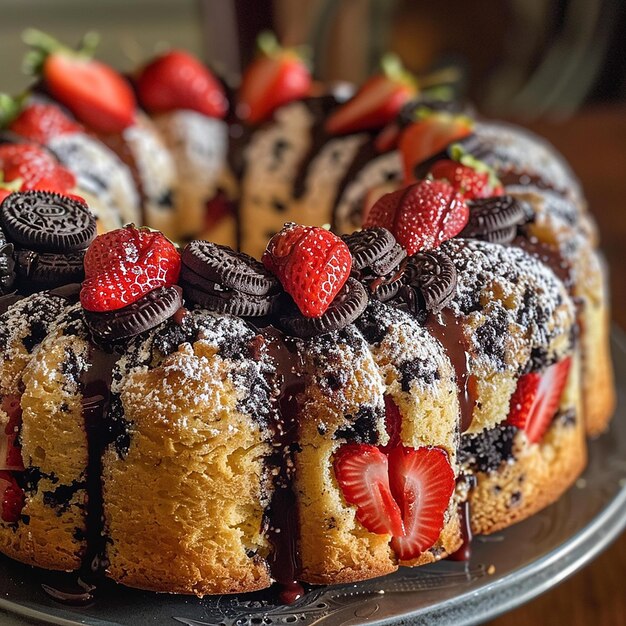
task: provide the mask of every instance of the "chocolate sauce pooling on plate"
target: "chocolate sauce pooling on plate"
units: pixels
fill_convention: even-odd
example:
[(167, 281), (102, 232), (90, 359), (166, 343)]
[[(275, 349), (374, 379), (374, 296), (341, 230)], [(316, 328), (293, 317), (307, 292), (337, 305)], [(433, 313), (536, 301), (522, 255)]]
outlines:
[(438, 315), (430, 314), (427, 319), (426, 324), (429, 331), (443, 346), (456, 373), (461, 423), (461, 432), (466, 432), (471, 425), (474, 407), (476, 403), (476, 380), (470, 371), (470, 356), (467, 351), (467, 344), (463, 332), (462, 320), (456, 316), (450, 308), (444, 308)]

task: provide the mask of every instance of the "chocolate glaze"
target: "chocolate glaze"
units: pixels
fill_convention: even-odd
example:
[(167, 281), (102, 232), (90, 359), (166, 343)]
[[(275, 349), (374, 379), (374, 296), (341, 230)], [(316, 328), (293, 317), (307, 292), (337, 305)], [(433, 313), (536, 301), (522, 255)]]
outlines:
[(554, 273), (563, 283), (570, 295), (574, 290), (575, 284), (575, 274), (573, 265), (569, 259), (565, 258), (557, 246), (553, 246), (542, 242), (534, 237), (529, 237), (522, 234), (515, 238), (511, 245), (522, 249), (533, 256), (551, 269)]
[(87, 503), (86, 536), (87, 546), (83, 561), (83, 569), (87, 576), (99, 573), (104, 566), (105, 537), (102, 531), (104, 520), (101, 477), (102, 473), (102, 454), (108, 442), (108, 431), (106, 417), (111, 398), (111, 386), (114, 366), (120, 355), (107, 352), (92, 344), (89, 355), (90, 367), (81, 371), (80, 382), (82, 394), (82, 409), (88, 446), (87, 487)]
[(0, 315), (6, 313), (12, 305), (21, 300), (24, 296), (20, 295), (16, 293), (13, 293), (0, 296)]
[(451, 362), (456, 374), (460, 412), (460, 426), (461, 432), (466, 432), (471, 425), (474, 407), (476, 403), (476, 380), (470, 369), (470, 356), (467, 350), (467, 342), (463, 333), (462, 320), (455, 315), (451, 309), (445, 307), (438, 315), (429, 314), (426, 321), (426, 326), (429, 331), (443, 346)]
[(66, 574), (59, 572), (46, 572), (45, 581), (41, 586), (44, 592), (53, 599), (62, 604), (70, 606), (88, 606), (94, 602), (96, 589), (95, 585), (85, 582), (81, 578), (71, 574)]
[(460, 525), (462, 540), (462, 544), (459, 549), (448, 557), (451, 561), (462, 561), (466, 562), (470, 560), (471, 554), (471, 544), (473, 537), (471, 526), (471, 507), (469, 499), (459, 505), (458, 510)]
[(307, 192), (307, 183), (310, 167), (313, 161), (327, 142), (335, 137), (327, 133), (324, 128), (326, 119), (332, 110), (339, 105), (339, 101), (331, 94), (320, 97), (303, 100), (303, 102), (309, 109), (314, 119), (310, 132), (310, 136), (311, 142), (309, 148), (303, 157), (299, 165), (293, 184), (293, 196), (296, 200), (300, 198)]
[(521, 171), (514, 168), (498, 171), (498, 177), (504, 187), (511, 186), (524, 186), (535, 187), (542, 190), (550, 190), (562, 195), (567, 195), (564, 191), (555, 187), (536, 173), (522, 170)]
[(293, 601), (297, 598), (301, 588), (296, 588), (300, 570), (300, 558), (298, 545), (299, 527), (296, 498), (292, 488), (292, 483), (295, 469), (293, 456), (298, 435), (298, 404), (297, 397), (303, 389), (302, 366), (295, 340), (283, 335), (273, 327), (264, 328), (264, 336), (269, 354), (276, 367), (276, 374), (273, 386), (275, 391), (274, 400), (273, 420), (270, 425), (275, 452), (270, 460), (270, 464), (278, 470), (274, 480), (274, 489), (271, 501), (267, 511), (268, 528), (267, 535), (272, 547), (272, 551), (268, 558), (268, 562), (272, 578), (285, 587), (284, 593)]

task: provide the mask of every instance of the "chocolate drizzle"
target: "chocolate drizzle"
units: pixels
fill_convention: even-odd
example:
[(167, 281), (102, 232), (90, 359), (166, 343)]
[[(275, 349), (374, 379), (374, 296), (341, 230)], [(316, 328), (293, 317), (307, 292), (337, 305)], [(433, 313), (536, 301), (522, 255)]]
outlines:
[(471, 554), (471, 544), (473, 537), (471, 526), (471, 505), (469, 499), (458, 505), (458, 511), (460, 526), (462, 541), (462, 543), (459, 549), (448, 557), (451, 561), (461, 561), (466, 562), (470, 560)]
[(324, 145), (335, 137), (325, 132), (324, 125), (327, 117), (334, 108), (340, 103), (332, 94), (328, 95), (302, 101), (308, 108), (313, 118), (313, 123), (310, 130), (310, 135), (311, 141), (307, 152), (304, 154), (300, 163), (293, 182), (293, 195), (294, 199), (299, 199), (307, 192), (307, 181), (310, 168), (314, 159), (320, 152)]
[(467, 350), (467, 342), (463, 332), (463, 324), (461, 319), (455, 315), (450, 308), (444, 308), (438, 315), (431, 314), (427, 317), (426, 326), (429, 331), (443, 346), (455, 371), (458, 390), (458, 396), (460, 412), (460, 426), (461, 432), (467, 431), (472, 423), (473, 412), (476, 402), (476, 380), (470, 369), (470, 355)]
[(569, 293), (572, 294), (575, 287), (575, 277), (574, 268), (572, 262), (564, 256), (557, 246), (552, 246), (546, 243), (539, 241), (537, 238), (520, 235), (510, 245), (520, 248), (534, 257), (552, 270), (556, 276), (560, 279)]
[(294, 590), (300, 571), (300, 556), (297, 542), (299, 535), (299, 523), (296, 498), (292, 486), (295, 469), (294, 462), (294, 454), (298, 437), (298, 403), (297, 396), (303, 391), (302, 364), (295, 340), (282, 335), (276, 328), (268, 327), (264, 331), (268, 352), (275, 365), (273, 421), (271, 423), (272, 439), (275, 451), (269, 462), (276, 470), (273, 482), (274, 488), (270, 504), (266, 512), (268, 524), (267, 536), (273, 548), (267, 559), (272, 578), (285, 587), (284, 591)]
[(101, 476), (102, 472), (102, 454), (108, 441), (106, 416), (111, 399), (111, 387), (114, 367), (120, 355), (107, 352), (100, 348), (90, 344), (89, 367), (82, 370), (79, 380), (82, 394), (82, 410), (88, 447), (87, 484), (87, 518), (86, 522), (87, 534), (86, 538), (87, 546), (83, 562), (83, 568), (86, 577), (95, 574), (97, 575), (104, 565), (105, 538), (103, 532), (104, 519)]

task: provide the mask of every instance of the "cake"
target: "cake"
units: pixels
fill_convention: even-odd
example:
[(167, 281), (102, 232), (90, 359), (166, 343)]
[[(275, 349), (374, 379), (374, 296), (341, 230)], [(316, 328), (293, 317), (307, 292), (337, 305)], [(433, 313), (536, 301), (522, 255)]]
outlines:
[[(277, 582), (286, 586), (353, 582), (464, 553), (471, 533), (491, 533), (528, 517), (555, 500), (577, 479), (586, 464), (586, 437), (605, 430), (613, 404), (605, 275), (593, 222), (574, 174), (554, 149), (532, 134), (510, 125), (476, 119), (459, 103), (434, 100), (394, 64), (351, 95), (344, 87), (314, 94), (308, 70), (296, 56), (271, 44), (245, 74), (230, 114), (223, 84), (187, 52), (170, 52), (149, 63), (130, 82), (94, 60), (76, 59), (63, 48), (30, 33), (42, 57), (43, 78), (7, 124), (0, 151), (5, 183), (0, 195), (0, 423), (5, 427), (0, 447), (0, 551), (19, 561), (54, 570), (97, 572), (125, 585), (156, 591), (202, 595), (255, 591)], [(78, 85), (71, 73), (106, 84), (107, 100)]]

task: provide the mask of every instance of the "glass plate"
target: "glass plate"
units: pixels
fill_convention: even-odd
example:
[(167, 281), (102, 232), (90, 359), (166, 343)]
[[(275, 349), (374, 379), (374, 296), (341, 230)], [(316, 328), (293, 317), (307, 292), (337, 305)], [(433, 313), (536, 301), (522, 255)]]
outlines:
[(481, 622), (513, 608), (554, 586), (586, 564), (619, 535), (626, 525), (626, 336), (616, 328), (612, 340), (619, 396), (618, 410), (609, 433), (590, 443), (590, 463), (582, 478), (555, 504), (529, 519), (500, 533), (474, 539), (471, 559), (468, 563), (442, 562), (413, 570), (405, 569), (386, 577), (351, 585), (312, 588), (301, 600), (291, 606), (279, 606), (272, 590), (248, 595), (194, 598), (136, 591), (110, 583), (103, 585), (95, 602), (88, 607), (68, 607), (57, 603), (46, 595), (41, 586), (46, 573), (0, 557), (0, 621), (4, 624), (38, 623), (72, 625), (85, 624), (102, 626), (148, 624), (198, 626), (210, 625), (239, 626), (288, 624), (340, 625), (407, 623), (422, 625), (452, 624), (463, 625)]

